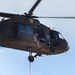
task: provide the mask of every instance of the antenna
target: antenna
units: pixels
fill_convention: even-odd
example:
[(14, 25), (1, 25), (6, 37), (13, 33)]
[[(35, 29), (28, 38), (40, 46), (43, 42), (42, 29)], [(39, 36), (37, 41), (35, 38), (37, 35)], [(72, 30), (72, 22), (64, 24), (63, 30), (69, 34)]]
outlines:
[(38, 5), (41, 1), (42, 0), (37, 0), (36, 2), (29, 11), (28, 14), (28, 16), (30, 16), (34, 13), (33, 12)]

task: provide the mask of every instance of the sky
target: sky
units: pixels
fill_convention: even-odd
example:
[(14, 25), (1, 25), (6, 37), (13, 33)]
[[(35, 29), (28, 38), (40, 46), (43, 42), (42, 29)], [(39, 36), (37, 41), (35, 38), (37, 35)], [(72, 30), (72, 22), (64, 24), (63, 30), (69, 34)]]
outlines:
[[(60, 31), (65, 38), (68, 42), (69, 46), (70, 49), (66, 52), (61, 54), (48, 56), (41, 57), (37, 57), (33, 63), (32, 64), (32, 75), (75, 75), (75, 33), (74, 35), (75, 29), (75, 19), (39, 19), (40, 22), (51, 28), (51, 29), (55, 27), (55, 31), (56, 30)], [(28, 57), (29, 53), (23, 51), (19, 51), (15, 49), (6, 48), (2, 47), (0, 47), (0, 75), (29, 75), (29, 66)], [(36, 9), (33, 14), (39, 16), (59, 16), (57, 17), (64, 16), (71, 16), (75, 17), (75, 0), (42, 0), (41, 2)], [(14, 13), (19, 14), (23, 14), (24, 12), (28, 12), (32, 6), (36, 1), (37, 0), (17, 0), (19, 1), (15, 0), (0, 0), (0, 12)]]

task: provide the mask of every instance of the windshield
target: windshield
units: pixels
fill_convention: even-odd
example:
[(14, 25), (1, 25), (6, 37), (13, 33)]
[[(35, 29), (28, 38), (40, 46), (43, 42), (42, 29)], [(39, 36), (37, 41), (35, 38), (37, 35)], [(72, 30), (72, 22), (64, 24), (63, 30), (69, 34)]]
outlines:
[(64, 39), (65, 39), (60, 32), (59, 33), (59, 38)]

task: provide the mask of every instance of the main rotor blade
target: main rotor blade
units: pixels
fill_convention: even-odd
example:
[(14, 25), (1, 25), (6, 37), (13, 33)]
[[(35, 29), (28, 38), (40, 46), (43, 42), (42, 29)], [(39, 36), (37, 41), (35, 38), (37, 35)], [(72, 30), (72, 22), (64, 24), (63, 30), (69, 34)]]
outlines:
[(38, 5), (41, 1), (42, 0), (37, 0), (36, 2), (29, 11), (28, 14), (30, 16), (31, 16), (33, 12)]
[(61, 19), (75, 19), (75, 17), (35, 17), (38, 18), (50, 18)]
[(17, 16), (21, 16), (17, 14), (13, 14), (0, 12), (0, 17), (12, 18), (16, 17)]

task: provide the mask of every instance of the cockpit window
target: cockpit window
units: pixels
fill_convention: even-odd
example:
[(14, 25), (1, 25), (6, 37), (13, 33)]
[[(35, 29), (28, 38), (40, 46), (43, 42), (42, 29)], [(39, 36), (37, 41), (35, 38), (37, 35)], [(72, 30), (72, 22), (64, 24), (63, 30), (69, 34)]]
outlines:
[(52, 39), (58, 39), (59, 37), (58, 32), (56, 31), (51, 30), (50, 33), (51, 40)]
[(61, 35), (61, 33), (57, 31), (52, 30), (51, 29), (50, 34), (51, 39), (60, 39), (58, 38), (63, 39), (65, 38)]

